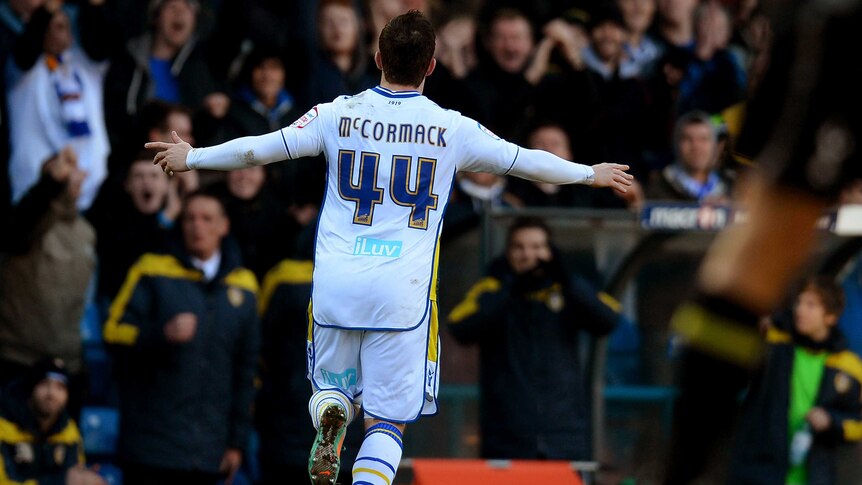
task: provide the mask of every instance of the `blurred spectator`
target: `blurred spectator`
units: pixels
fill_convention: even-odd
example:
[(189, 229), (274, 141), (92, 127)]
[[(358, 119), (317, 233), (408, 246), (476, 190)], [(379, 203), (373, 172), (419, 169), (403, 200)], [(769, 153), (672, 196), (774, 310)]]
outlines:
[(494, 13), (483, 35), (483, 42), (488, 55), (480, 56), (478, 67), (464, 80), (470, 97), (475, 100), (477, 112), (467, 113), (504, 138), (515, 138), (516, 131), (530, 114), (536, 84), (545, 73), (532, 74), (528, 79), (527, 73), (543, 69), (532, 69), (531, 61), (534, 51), (533, 29), (528, 18), (517, 10), (505, 8)]
[(824, 277), (810, 278), (795, 300), (792, 327), (788, 333), (771, 327), (766, 337), (770, 347), (767, 363), (754, 381), (747, 395), (730, 467), (728, 483), (766, 483), (828, 485), (837, 483), (835, 458), (838, 448), (846, 443), (862, 439), (862, 400), (862, 363), (858, 356), (847, 350), (843, 335), (835, 326), (842, 311), (844, 298), (841, 288), (832, 280)]
[(290, 75), (286, 79), (287, 90), (297, 97), (299, 105), (306, 107), (306, 77), (311, 53), (317, 51), (316, 22), (318, 0), (295, 2), (275, 0), (219, 0), (215, 31), (207, 40), (210, 67), (216, 78), (234, 81), (240, 73), (245, 56), (257, 49), (271, 50), (280, 54)]
[(758, 6), (759, 0), (745, 0), (740, 3), (734, 20), (735, 26), (729, 49), (733, 52), (736, 58), (746, 71), (748, 80), (748, 93), (753, 94), (765, 74), (770, 58), (769, 52), (771, 48), (773, 33), (769, 18)]
[(312, 61), (312, 66), (307, 78), (310, 104), (333, 101), (339, 95), (352, 95), (374, 86), (379, 80), (379, 73), (369, 73), (369, 58), (362, 40), (364, 38), (361, 19), (351, 0), (321, 0), (317, 20), (319, 43), (319, 55)]
[(0, 404), (0, 459), (4, 465), (0, 467), (0, 483), (7, 484), (58, 485), (107, 485), (98, 474), (84, 468), (84, 447), (79, 430), (66, 409), (69, 396), (67, 375), (62, 359), (46, 359), (25, 374), (3, 395)]
[(729, 183), (718, 171), (716, 165), (718, 158), (717, 142), (718, 138), (717, 130), (710, 117), (704, 112), (694, 111), (685, 114), (678, 120), (675, 131), (676, 161), (660, 172), (653, 173), (646, 190), (646, 198), (651, 199), (722, 203), (728, 198), (730, 189)]
[[(612, 4), (598, 6), (592, 10), (589, 26), (590, 45), (580, 49), (581, 62), (587, 69), (580, 68), (572, 62), (571, 68), (546, 77), (539, 89), (538, 110), (541, 115), (558, 122), (566, 129), (578, 151), (575, 157), (603, 162), (616, 162), (630, 165), (632, 173), (639, 178), (643, 175), (642, 150), (645, 144), (643, 122), (646, 111), (647, 92), (645, 84), (634, 78), (623, 78), (620, 71), (622, 62), (625, 57), (624, 44), (626, 32), (621, 12)], [(606, 194), (593, 194), (596, 206), (625, 206), (621, 199)]]
[(444, 21), (437, 29), (437, 40), (435, 56), (438, 62), (432, 75), (426, 78), (424, 93), (428, 98), (433, 100), (440, 105), (467, 113), (477, 113), (477, 102), (467, 90), (464, 81), (467, 75), (476, 68), (478, 61), (476, 47), (476, 41), (477, 25), (474, 16), (462, 13), (458, 13)]
[(152, 100), (142, 106), (138, 120), (139, 130), (140, 135), (135, 140), (132, 147), (136, 154), (146, 142), (171, 140), (171, 132), (175, 131), (183, 140), (196, 140), (191, 110), (187, 107), (158, 100)]
[(112, 146), (122, 146), (134, 139), (129, 129), (134, 126), (133, 120), (146, 101), (156, 99), (184, 106), (191, 109), (205, 108), (208, 115), (220, 120), (227, 112), (230, 102), (226, 95), (218, 91), (218, 87), (207, 65), (202, 48), (196, 35), (197, 21), (200, 6), (197, 0), (150, 0), (149, 9), (150, 26), (148, 32), (129, 41), (126, 50), (113, 59), (105, 82), (106, 96), (106, 118), (112, 129)]
[(298, 228), (295, 222), (290, 218), (284, 205), (273, 192), (267, 183), (267, 174), (264, 166), (253, 166), (248, 168), (227, 172), (225, 181), (212, 187), (211, 193), (221, 199), (230, 222), (231, 234), (238, 243), (241, 249), (243, 264), (260, 279), (279, 261), (292, 254)]
[(467, 15), (459, 15), (451, 18), (440, 27), (437, 33), (437, 52), (435, 56), (440, 64), (444, 66), (455, 79), (464, 79), (469, 72), (475, 68), (478, 63), (475, 44), (477, 27), (474, 17)]
[[(511, 190), (514, 196), (519, 198), (527, 206), (586, 207), (594, 205), (607, 205), (606, 199), (617, 197), (625, 201), (626, 205), (633, 209), (639, 208), (643, 201), (643, 189), (636, 180), (626, 194), (621, 194), (604, 191), (599, 194), (593, 189), (578, 185), (556, 185), (539, 183), (516, 178), (511, 178)], [(551, 123), (544, 123), (536, 126), (530, 133), (528, 139), (528, 147), (545, 150), (567, 160), (574, 160), (572, 149), (567, 135), (561, 126)]]
[(662, 40), (670, 46), (682, 48), (688, 50), (694, 50), (695, 36), (694, 13), (699, 4), (699, 0), (658, 0), (657, 4), (659, 13), (658, 32)]
[(10, 0), (0, 3), (0, 59), (3, 77), (0, 81), (5, 80), (6, 74), (7, 62), (15, 50), (16, 41), (23, 33), (26, 25), (35, 11), (44, 3), (43, 0)]
[(241, 464), (251, 429), (251, 408), (259, 345), (259, 331), (256, 310), (256, 280), (251, 272), (239, 266), (240, 252), (227, 238), (229, 223), (223, 207), (216, 197), (196, 192), (185, 199), (181, 217), (182, 241), (166, 254), (145, 254), (134, 265), (112, 306), (104, 330), (105, 341), (113, 347), (120, 400), (120, 426), (119, 457), (123, 464), (124, 484), (214, 484), (220, 475), (232, 479)]
[(89, 57), (73, 40), (71, 23), (65, 12), (57, 8), (51, 12), (46, 9), (37, 10), (28, 25), (25, 33), (40, 49), (36, 62), (9, 90), (10, 139), (11, 149), (9, 172), (13, 202), (17, 203), (32, 185), (38, 181), (41, 167), (38, 163), (70, 144), (77, 154), (78, 166), (86, 175), (78, 202), (79, 209), (84, 210), (90, 207), (107, 173), (107, 160), (110, 150), (103, 112), (103, 97), (104, 65)]
[(99, 198), (92, 211), (88, 215), (98, 233), (97, 248), (99, 264), (98, 295), (108, 301), (115, 297), (129, 269), (139, 257), (148, 252), (157, 252), (165, 249), (171, 229), (179, 215), (181, 202), (176, 179), (170, 179), (153, 162), (154, 153), (142, 150), (128, 165), (122, 187), (122, 195), (115, 198)]
[[(509, 179), (512, 194), (520, 200), (526, 207), (589, 207), (592, 202), (590, 187), (575, 184), (559, 185), (530, 181), (518, 178)], [(549, 122), (537, 124), (530, 132), (527, 139), (527, 147), (534, 149), (542, 149), (567, 160), (574, 160), (573, 154), (568, 136), (561, 126)]]
[[(141, 148), (146, 142), (153, 141), (167, 142), (172, 140), (171, 133), (176, 132), (179, 137), (189, 136), (183, 140), (193, 140), (188, 143), (194, 143), (196, 130), (193, 123), (191, 110), (183, 106), (155, 100), (147, 103), (143, 106), (140, 116), (140, 134), (145, 134), (144, 138), (137, 138), (137, 142), (133, 146), (134, 151), (130, 155), (130, 157), (140, 153)], [(183, 196), (197, 190), (202, 183), (198, 174), (186, 173), (179, 173), (172, 176), (179, 189), (179, 195)], [(204, 171), (199, 175), (211, 179), (219, 179), (221, 174), (215, 174), (209, 171)]]
[[(259, 305), (262, 325), (261, 368), (261, 387), (255, 411), (255, 423), (260, 435), (262, 479), (263, 484), (303, 483), (308, 480), (308, 446), (314, 439), (315, 431), (307, 417), (307, 405), (313, 391), (306, 377), (307, 314), (311, 291), (313, 263), (310, 259), (287, 259), (274, 266), (263, 281)], [(351, 467), (341, 466), (349, 471)]]
[(443, 233), (447, 239), (451, 239), (479, 225), (482, 214), (493, 208), (508, 207), (522, 207), (523, 203), (506, 189), (508, 181), (505, 177), (486, 172), (461, 172), (456, 175), (456, 180), (447, 210)]
[(589, 36), (591, 43), (583, 49), (583, 58), (587, 67), (600, 75), (603, 79), (607, 80), (621, 75), (620, 69), (626, 55), (625, 46), (627, 35), (627, 28), (621, 11), (614, 6), (609, 5), (602, 7), (598, 7), (593, 10), (590, 22)]
[(621, 11), (628, 34), (628, 38), (624, 45), (625, 54), (620, 67), (620, 76), (625, 78), (632, 77), (647, 78), (653, 75), (663, 52), (662, 46), (649, 32), (655, 16), (657, 0), (617, 0), (617, 5)]
[(74, 150), (66, 148), (43, 164), (41, 178), (23, 197), (12, 213), (10, 226), (4, 229), (4, 250), (8, 253), (0, 265), (0, 373), (0, 380), (7, 381), (20, 374), (28, 367), (47, 357), (57, 357), (66, 361), (68, 371), (73, 374), (73, 399), (79, 406), (82, 395), (81, 320), (84, 312), (87, 288), (95, 267), (95, 234), (93, 229), (77, 211), (76, 206), (85, 175), (77, 166)]
[(595, 335), (606, 335), (614, 329), (618, 320), (617, 314), (599, 299), (588, 283), (566, 271), (550, 240), (550, 231), (540, 219), (518, 219), (509, 227), (506, 254), (491, 263), (487, 277), (475, 284), (463, 300), (449, 315), (449, 330), (458, 341), (465, 344), (478, 344), (480, 351), (480, 408), (481, 454), (483, 458), (581, 460), (590, 458), (589, 385), (581, 370), (579, 351), (579, 331), (585, 330)]
[(689, 64), (680, 85), (679, 104), (678, 109), (684, 112), (697, 109), (712, 113), (719, 113), (724, 109), (744, 99), (746, 91), (746, 74), (734, 55), (727, 49), (731, 34), (731, 21), (729, 13), (717, 3), (713, 1), (701, 5), (696, 11), (696, 42), (694, 52), (695, 56)]
[(646, 117), (643, 128), (644, 138), (646, 143), (645, 162), (650, 171), (658, 171), (674, 161), (673, 136), (675, 123), (679, 117), (678, 104), (682, 80), (693, 54), (687, 50), (675, 47), (666, 49), (658, 64), (656, 75), (648, 79), (647, 84), (648, 99)]
[[(0, 2), (0, 160), (8, 161), (9, 145), (9, 119), (7, 105), (7, 92), (10, 74), (6, 71), (12, 61), (12, 56), (17, 40), (24, 31), (25, 26), (42, 0), (10, 0), (5, 2)], [(10, 192), (8, 171), (4, 165), (0, 173), (0, 224), (5, 224), (10, 207)]]
[(232, 101), (230, 110), (224, 120), (222, 132), (213, 143), (218, 143), (242, 136), (259, 135), (275, 131), (289, 125), (303, 114), (296, 105), (294, 97), (285, 87), (287, 72), (284, 61), (275, 50), (262, 48), (254, 51), (247, 57), (239, 79), (239, 88)]

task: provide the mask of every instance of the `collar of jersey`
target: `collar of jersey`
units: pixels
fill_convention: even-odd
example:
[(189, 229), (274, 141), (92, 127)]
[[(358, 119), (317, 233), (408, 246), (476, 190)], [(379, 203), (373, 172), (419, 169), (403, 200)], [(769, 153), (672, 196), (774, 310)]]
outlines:
[(407, 91), (394, 91), (383, 87), (378, 85), (371, 89), (383, 96), (391, 98), (409, 98), (418, 96), (422, 95), (417, 91), (413, 90)]

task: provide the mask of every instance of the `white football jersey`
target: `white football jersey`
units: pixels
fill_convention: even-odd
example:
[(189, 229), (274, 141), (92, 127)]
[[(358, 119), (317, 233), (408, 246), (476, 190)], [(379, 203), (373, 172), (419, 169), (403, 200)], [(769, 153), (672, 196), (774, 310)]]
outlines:
[(438, 243), (443, 219), (457, 171), (481, 171), (505, 174), (513, 165), (521, 149), (516, 145), (501, 139), (473, 120), (455, 111), (443, 109), (416, 91), (395, 92), (379, 86), (354, 96), (342, 96), (332, 102), (318, 105), (281, 132), (289, 159), (325, 153), (328, 166), (326, 192), (317, 232), (312, 298), (314, 322), (322, 326), (355, 329), (386, 330), (408, 330), (419, 326), (427, 315), (429, 302), (436, 299)]

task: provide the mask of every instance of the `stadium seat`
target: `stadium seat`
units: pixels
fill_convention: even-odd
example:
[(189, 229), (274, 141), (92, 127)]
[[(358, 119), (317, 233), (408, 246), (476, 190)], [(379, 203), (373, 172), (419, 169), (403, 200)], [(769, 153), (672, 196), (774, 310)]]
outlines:
[(80, 427), (83, 438), (85, 451), (88, 456), (92, 455), (101, 456), (110, 456), (115, 455), (117, 444), (119, 425), (119, 414), (116, 409), (103, 407), (84, 407), (81, 412)]
[(553, 483), (559, 485), (583, 485), (583, 482), (568, 462), (545, 461), (469, 460), (415, 459), (412, 463), (414, 475), (413, 485), (472, 485), (478, 483), (500, 485), (520, 485), (532, 483)]
[(123, 482), (122, 477), (122, 471), (117, 466), (110, 463), (98, 463), (97, 465), (99, 475), (103, 477), (108, 485), (122, 485)]

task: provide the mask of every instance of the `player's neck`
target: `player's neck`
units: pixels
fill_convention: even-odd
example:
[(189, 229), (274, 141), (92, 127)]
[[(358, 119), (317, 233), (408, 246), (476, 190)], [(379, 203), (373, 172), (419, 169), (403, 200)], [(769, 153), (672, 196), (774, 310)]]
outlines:
[(386, 80), (385, 77), (381, 76), (380, 86), (387, 89), (391, 91), (417, 91), (421, 94), (424, 90), (425, 81), (423, 80), (421, 84), (417, 88), (417, 86), (404, 85), (391, 83)]

